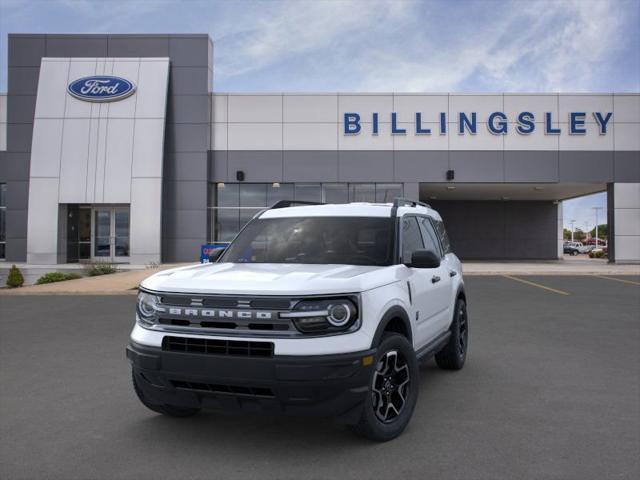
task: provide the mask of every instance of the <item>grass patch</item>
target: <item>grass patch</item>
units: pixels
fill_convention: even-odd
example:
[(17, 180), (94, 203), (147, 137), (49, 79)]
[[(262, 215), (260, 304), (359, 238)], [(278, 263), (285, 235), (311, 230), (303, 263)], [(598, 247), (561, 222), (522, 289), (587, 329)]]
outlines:
[(36, 282), (36, 284), (45, 284), (76, 279), (82, 278), (80, 274), (74, 273), (53, 272), (49, 272), (41, 276)]

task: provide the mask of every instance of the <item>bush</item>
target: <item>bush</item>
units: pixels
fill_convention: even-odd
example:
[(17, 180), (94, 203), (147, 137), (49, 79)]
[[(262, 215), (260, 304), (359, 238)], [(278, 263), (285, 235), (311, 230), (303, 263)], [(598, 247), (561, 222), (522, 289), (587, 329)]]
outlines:
[(51, 272), (43, 275), (36, 281), (36, 284), (45, 284), (63, 281), (76, 279), (81, 278), (81, 275), (74, 273)]
[(602, 250), (597, 250), (595, 251), (590, 251), (589, 253), (589, 257), (592, 258), (601, 258), (605, 257), (605, 252)]
[(14, 263), (10, 270), (6, 281), (6, 285), (12, 288), (21, 287), (24, 282), (24, 278), (20, 270), (19, 270)]
[(90, 265), (85, 267), (86, 275), (91, 276), (96, 276), (110, 274), (115, 273), (118, 271), (116, 267), (111, 264), (105, 263), (98, 263)]

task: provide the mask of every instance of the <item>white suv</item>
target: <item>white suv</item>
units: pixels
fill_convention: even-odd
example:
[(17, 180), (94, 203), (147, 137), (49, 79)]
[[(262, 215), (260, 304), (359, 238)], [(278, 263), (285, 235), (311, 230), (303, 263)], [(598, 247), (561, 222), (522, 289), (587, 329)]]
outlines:
[(163, 271), (143, 280), (139, 291), (136, 320), (126, 353), (133, 366), (133, 386), (142, 403), (154, 411), (171, 416), (191, 416), (203, 408), (333, 417), (352, 426), (357, 433), (381, 442), (400, 435), (410, 420), (418, 397), (420, 375), (417, 361), (434, 356), (439, 367), (456, 371), (464, 366), (468, 342), (468, 320), (460, 260), (453, 254), (440, 216), (426, 204), (398, 198), (393, 204), (298, 205), (302, 202), (281, 202), (253, 217), (221, 255), (214, 255), (212, 263)]

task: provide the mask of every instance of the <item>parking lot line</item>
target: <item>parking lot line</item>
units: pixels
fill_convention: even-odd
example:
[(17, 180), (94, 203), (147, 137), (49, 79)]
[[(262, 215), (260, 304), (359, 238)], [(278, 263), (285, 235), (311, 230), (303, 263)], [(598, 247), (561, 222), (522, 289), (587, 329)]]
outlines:
[(556, 289), (534, 282), (509, 275), (503, 275), (503, 277), (516, 281), (532, 286), (552, 292), (558, 294), (567, 296), (571, 294), (561, 290)]
[(640, 286), (640, 282), (612, 277), (608, 276), (600, 275), (593, 275), (594, 277), (606, 279), (620, 282)]

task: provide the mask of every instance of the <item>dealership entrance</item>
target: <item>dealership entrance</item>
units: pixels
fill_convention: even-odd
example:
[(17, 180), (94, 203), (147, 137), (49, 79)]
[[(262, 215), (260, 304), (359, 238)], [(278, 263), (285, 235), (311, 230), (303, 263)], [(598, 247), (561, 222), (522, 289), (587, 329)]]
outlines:
[(67, 262), (89, 262), (128, 263), (130, 255), (130, 208), (126, 205), (67, 205)]

